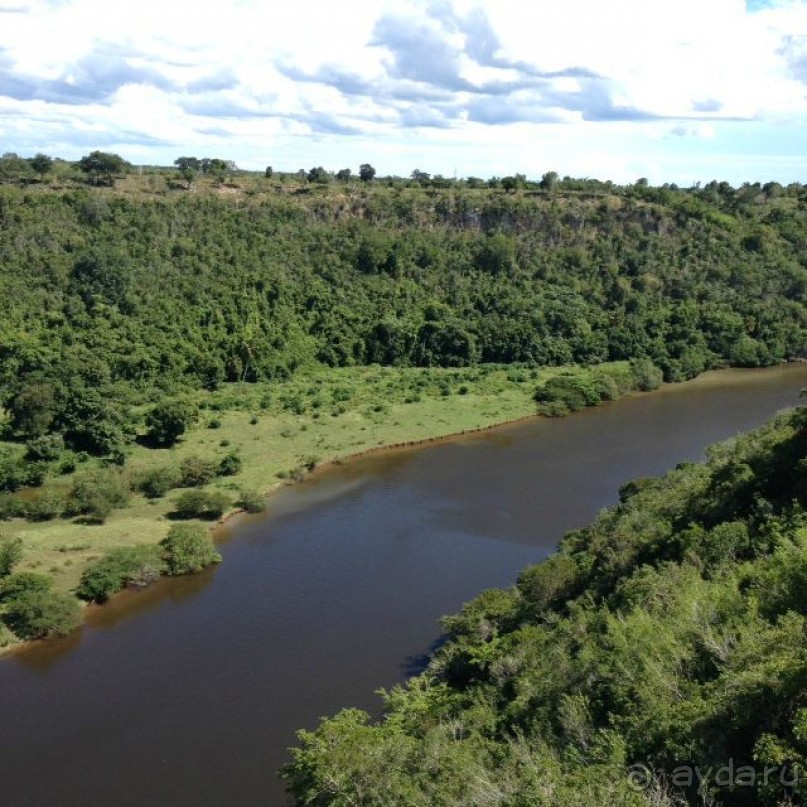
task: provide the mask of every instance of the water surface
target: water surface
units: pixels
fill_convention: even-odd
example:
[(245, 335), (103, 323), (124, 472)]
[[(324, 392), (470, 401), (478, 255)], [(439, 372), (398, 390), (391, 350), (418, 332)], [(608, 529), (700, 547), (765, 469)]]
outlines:
[(619, 486), (632, 478), (662, 473), (680, 461), (698, 459), (707, 444), (758, 424), (783, 407), (794, 405), (807, 379), (805, 364), (767, 370), (723, 372), (557, 420), (537, 420), (452, 442), (367, 457), (329, 470), (273, 496), (267, 515), (242, 519), (225, 535), (223, 564), (198, 576), (162, 581), (145, 592), (127, 593), (93, 612), (85, 629), (64, 640), (44, 644), (0, 661), (0, 795), (4, 807), (127, 805), (283, 805), (283, 788), (275, 774), (298, 727), (314, 727), (318, 718), (348, 704), (377, 710), (376, 688), (390, 686), (420, 668), (439, 631), (438, 619), (488, 587), (511, 585), (520, 568), (549, 554), (565, 530), (586, 524), (602, 507), (614, 503)]

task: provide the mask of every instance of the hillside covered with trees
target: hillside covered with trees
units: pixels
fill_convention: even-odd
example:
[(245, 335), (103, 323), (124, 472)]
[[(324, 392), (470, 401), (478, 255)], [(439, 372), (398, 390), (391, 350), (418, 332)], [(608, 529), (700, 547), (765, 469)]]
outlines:
[(807, 290), (807, 192), (801, 186), (735, 189), (718, 185), (688, 191), (634, 186), (587, 192), (553, 185), (551, 190), (424, 186), (412, 181), (283, 184), (279, 178), (249, 177), (191, 192), (154, 174), (126, 179), (116, 189), (71, 183), (0, 186), (0, 289), (6, 307), (0, 333), (0, 390), (7, 405), (34, 383), (54, 400), (53, 418), (68, 405), (65, 391), (98, 390), (110, 402), (149, 388), (284, 378), (309, 361), (331, 365), (462, 366), (485, 362), (526, 362), (538, 365), (587, 364), (646, 356), (662, 369), (667, 380), (684, 380), (714, 365), (760, 366), (807, 353), (804, 301)]
[(548, 807), (703, 805), (789, 805), (802, 803), (807, 790), (807, 660), (805, 653), (807, 585), (807, 518), (805, 486), (807, 455), (807, 410), (802, 408), (734, 441), (711, 447), (705, 464), (683, 464), (662, 478), (639, 479), (621, 488), (619, 505), (604, 511), (589, 527), (567, 534), (555, 556), (524, 570), (510, 590), (488, 590), (444, 622), (446, 640), (423, 673), (384, 695), (385, 715), (377, 724), (364, 712), (349, 708), (304, 733), (284, 774), (298, 805), (366, 805)]

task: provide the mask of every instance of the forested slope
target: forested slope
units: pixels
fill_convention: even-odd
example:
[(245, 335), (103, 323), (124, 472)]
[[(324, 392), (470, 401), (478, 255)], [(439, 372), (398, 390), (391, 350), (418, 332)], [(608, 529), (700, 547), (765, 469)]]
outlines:
[(714, 194), (648, 189), (599, 195), (526, 193), (463, 189), (330, 188), (292, 194), (278, 187), (266, 192), (125, 194), (104, 188), (54, 190), (0, 186), (0, 290), (5, 308), (0, 330), (0, 383), (6, 400), (33, 378), (45, 383), (98, 386), (123, 381), (126, 388), (183, 383), (212, 386), (221, 381), (285, 378), (300, 363), (462, 366), (478, 362), (587, 363), (647, 356), (672, 380), (690, 377), (714, 363), (760, 366), (807, 353), (805, 203), (796, 196), (737, 203)]
[(386, 695), (386, 717), (374, 726), (365, 713), (349, 709), (322, 723), (315, 732), (304, 732), (286, 776), (299, 805), (503, 805), (524, 807), (586, 805), (799, 805), (807, 792), (807, 616), (807, 478), (807, 410), (800, 409), (732, 442), (711, 447), (706, 464), (682, 464), (663, 478), (637, 480), (621, 489), (619, 505), (603, 512), (590, 527), (566, 535), (556, 556), (525, 570), (511, 590), (489, 590), (444, 621), (447, 640), (424, 673)]

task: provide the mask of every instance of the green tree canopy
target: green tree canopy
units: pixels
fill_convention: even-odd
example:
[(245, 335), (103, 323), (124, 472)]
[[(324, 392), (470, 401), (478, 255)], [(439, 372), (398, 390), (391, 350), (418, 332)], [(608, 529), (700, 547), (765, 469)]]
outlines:
[(78, 162), (78, 167), (87, 174), (90, 181), (96, 185), (101, 184), (112, 185), (117, 177), (125, 173), (130, 166), (120, 155), (113, 153), (107, 153), (96, 150), (85, 156)]
[(146, 419), (146, 424), (149, 436), (157, 445), (167, 447), (174, 445), (181, 435), (195, 422), (197, 415), (197, 409), (191, 402), (185, 399), (174, 399), (160, 402), (150, 411)]

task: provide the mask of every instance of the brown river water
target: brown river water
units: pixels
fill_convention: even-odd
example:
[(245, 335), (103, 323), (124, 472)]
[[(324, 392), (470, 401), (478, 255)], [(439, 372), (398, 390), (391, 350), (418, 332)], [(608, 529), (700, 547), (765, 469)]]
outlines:
[(314, 726), (320, 718), (348, 705), (379, 711), (375, 689), (389, 686), (420, 670), (439, 635), (439, 616), (454, 612), (484, 588), (510, 585), (521, 568), (548, 555), (566, 530), (586, 524), (602, 507), (615, 503), (619, 486), (635, 477), (661, 474), (681, 461), (700, 459), (705, 445), (759, 424), (780, 409), (797, 404), (800, 389), (807, 385), (807, 365), (793, 364), (768, 370), (721, 372), (556, 420), (539, 419), (448, 442), (369, 456), (330, 469), (270, 497), (268, 513), (231, 522), (222, 535), (223, 564), (196, 576), (162, 581), (146, 591), (126, 593), (93, 612), (81, 632), (0, 659), (0, 806), (5, 807), (92, 807), (100, 805), (285, 805), (277, 773), (298, 728)]

